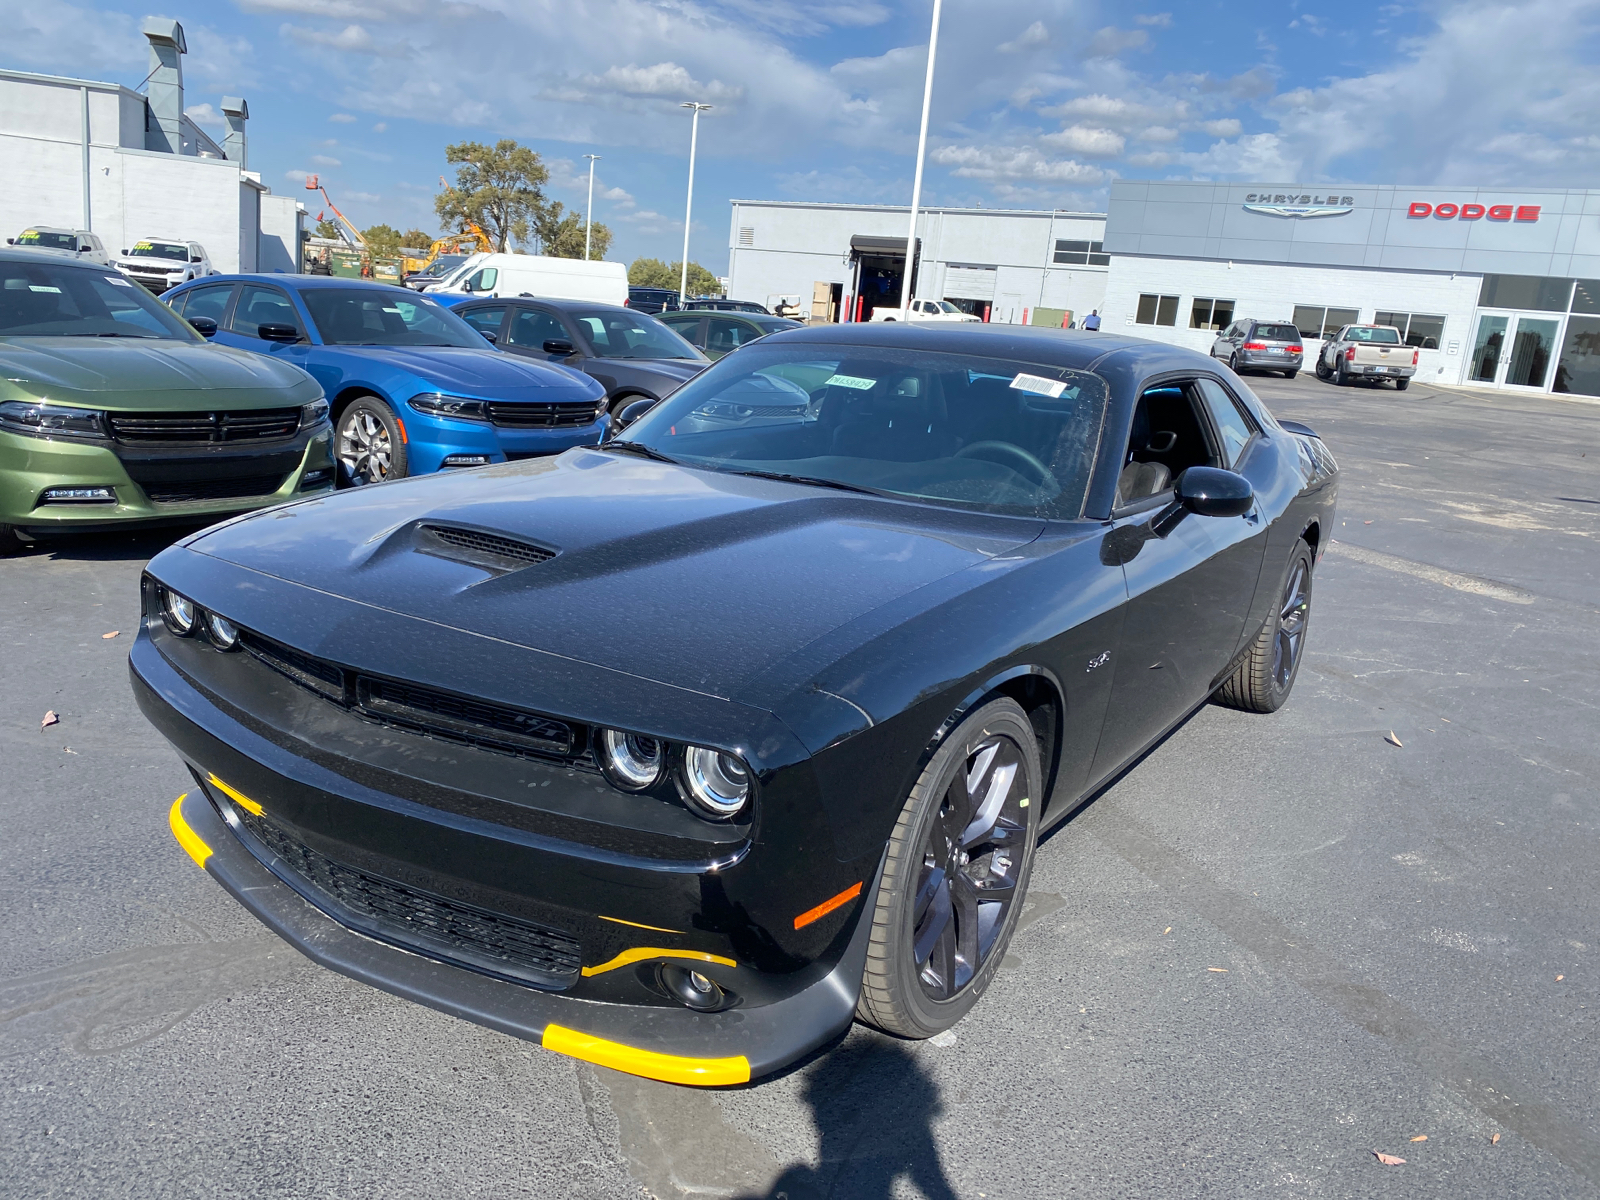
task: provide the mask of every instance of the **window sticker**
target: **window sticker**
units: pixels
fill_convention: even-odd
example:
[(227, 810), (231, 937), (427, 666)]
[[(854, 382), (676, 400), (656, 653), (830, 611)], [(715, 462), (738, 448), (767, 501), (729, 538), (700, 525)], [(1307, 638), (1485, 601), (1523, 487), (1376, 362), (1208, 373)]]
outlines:
[(1067, 383), (1020, 372), (1009, 383), (1010, 388), (1047, 396), (1051, 398), (1060, 398), (1067, 388)]
[(869, 390), (876, 386), (877, 380), (838, 374), (834, 374), (824, 382), (823, 386), (838, 386), (856, 390)]
[(133, 248), (136, 251), (141, 251), (153, 249), (153, 244), (148, 241), (141, 241), (136, 243)]
[(28, 291), (36, 293), (48, 293), (59, 294), (61, 289), (54, 286), (34, 285), (30, 284)]
[(103, 277), (106, 282), (113, 285), (124, 287), (132, 287), (133, 285), (129, 280), (118, 275), (108, 275)]

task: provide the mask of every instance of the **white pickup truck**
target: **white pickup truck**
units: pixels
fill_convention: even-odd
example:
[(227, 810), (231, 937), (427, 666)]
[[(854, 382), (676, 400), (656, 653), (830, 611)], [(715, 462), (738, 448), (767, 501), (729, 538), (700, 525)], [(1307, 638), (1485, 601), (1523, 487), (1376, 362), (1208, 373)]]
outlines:
[(1418, 367), (1419, 351), (1405, 344), (1397, 327), (1359, 324), (1341, 327), (1335, 336), (1325, 339), (1315, 367), (1316, 377), (1343, 386), (1359, 378), (1376, 383), (1386, 379), (1393, 381), (1397, 390), (1405, 390)]
[(950, 302), (941, 300), (916, 299), (911, 302), (909, 317), (903, 309), (896, 307), (878, 307), (873, 312), (870, 320), (888, 322), (906, 320), (916, 323), (929, 322), (981, 322), (979, 317), (963, 312)]

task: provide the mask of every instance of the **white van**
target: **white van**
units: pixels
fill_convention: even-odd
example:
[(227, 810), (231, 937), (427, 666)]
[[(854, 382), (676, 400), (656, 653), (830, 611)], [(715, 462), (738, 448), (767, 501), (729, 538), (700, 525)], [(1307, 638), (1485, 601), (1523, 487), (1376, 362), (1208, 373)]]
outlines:
[(627, 268), (620, 262), (592, 261), (506, 253), (480, 253), (474, 255), (439, 282), (426, 287), (425, 292), (447, 303), (454, 302), (446, 297), (469, 295), (476, 297), (513, 297), (525, 294), (538, 297), (596, 302), (622, 306), (628, 298)]

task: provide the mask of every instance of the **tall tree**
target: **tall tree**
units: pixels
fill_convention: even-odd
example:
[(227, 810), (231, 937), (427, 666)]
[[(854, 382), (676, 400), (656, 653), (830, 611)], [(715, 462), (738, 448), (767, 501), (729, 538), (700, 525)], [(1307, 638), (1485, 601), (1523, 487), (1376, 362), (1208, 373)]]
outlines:
[(401, 244), (408, 248), (428, 248), (435, 239), (433, 235), (414, 227), (401, 234)]
[[(678, 290), (682, 273), (682, 260), (669, 265), (657, 258), (638, 258), (630, 265), (628, 275), (630, 284), (636, 286), (657, 287)], [(699, 264), (691, 261), (688, 272), (688, 290), (690, 297), (720, 296), (723, 292), (720, 283), (712, 273)]]
[(376, 257), (392, 257), (397, 255), (403, 243), (400, 231), (386, 224), (380, 223), (363, 230), (362, 235), (368, 251)]
[(327, 239), (343, 240), (343, 234), (337, 222), (332, 219), (324, 218), (317, 221), (315, 229), (315, 236)]
[[(535, 225), (543, 254), (554, 257), (583, 259), (585, 252), (585, 228), (582, 214), (576, 211), (565, 211), (560, 201), (548, 204)], [(590, 259), (603, 260), (610, 246), (613, 234), (604, 224), (594, 223), (589, 241)]]
[(493, 147), (471, 141), (446, 146), (446, 161), (457, 166), (455, 187), (446, 188), (436, 199), (436, 210), (445, 228), (463, 228), (466, 221), (473, 221), (486, 231), (498, 252), (507, 252), (512, 242), (525, 243), (545, 209), (544, 187), (549, 175), (538, 154), (510, 139), (501, 139)]

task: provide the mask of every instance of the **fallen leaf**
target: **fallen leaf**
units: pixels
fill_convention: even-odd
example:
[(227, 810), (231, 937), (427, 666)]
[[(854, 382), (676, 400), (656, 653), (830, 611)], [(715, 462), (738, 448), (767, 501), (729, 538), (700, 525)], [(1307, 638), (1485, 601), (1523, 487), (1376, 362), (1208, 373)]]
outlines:
[(1428, 1135), (1418, 1135), (1408, 1140), (1413, 1143), (1424, 1142), (1428, 1140)]
[(1491, 1138), (1491, 1144), (1497, 1144), (1501, 1138), (1501, 1134), (1497, 1132)]
[(63, 747), (63, 752), (75, 755), (79, 753), (69, 747)]
[(1374, 1150), (1373, 1152), (1379, 1162), (1385, 1165), (1404, 1165), (1408, 1161), (1403, 1158)]
[(1163, 936), (1171, 933), (1172, 927), (1168, 926), (1163, 932)]
[(1558, 975), (1554, 978), (1556, 982), (1560, 982), (1564, 980), (1564, 974), (1562, 975)]
[(1370, 520), (1366, 520), (1368, 521), (1363, 521), (1364, 525), (1370, 525), (1374, 522)]
[(1228, 973), (1228, 969), (1224, 968), (1208, 967), (1207, 970), (1214, 973)]
[(1399, 748), (1403, 748), (1403, 744), (1396, 734), (1391, 730), (1383, 740)]
[(54, 710), (49, 710), (44, 716), (41, 721), (41, 730), (55, 724), (59, 723), (60, 719)]
[(120, 630), (115, 630), (110, 632), (101, 635), (103, 640), (109, 640), (119, 636)]

